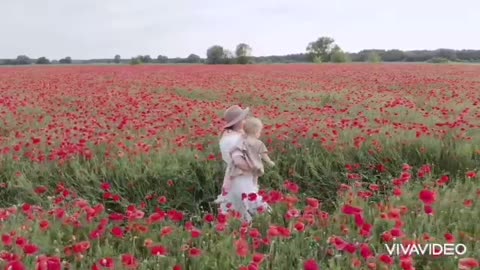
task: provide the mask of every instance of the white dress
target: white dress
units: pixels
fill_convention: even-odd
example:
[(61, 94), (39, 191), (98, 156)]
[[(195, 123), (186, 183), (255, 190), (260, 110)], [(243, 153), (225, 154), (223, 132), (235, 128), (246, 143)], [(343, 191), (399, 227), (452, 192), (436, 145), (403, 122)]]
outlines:
[(230, 154), (233, 148), (243, 139), (241, 133), (232, 133), (222, 137), (219, 144), (223, 160), (227, 165), (224, 181), (222, 188), (223, 192), (217, 198), (215, 202), (220, 204), (219, 211), (224, 214), (228, 213), (228, 210), (234, 210), (240, 213), (244, 221), (251, 222), (253, 216), (261, 212), (270, 211), (269, 205), (263, 201), (263, 198), (258, 193), (258, 186), (254, 180), (255, 178), (253, 174), (246, 173), (238, 176), (232, 177), (228, 174), (231, 170), (232, 158)]

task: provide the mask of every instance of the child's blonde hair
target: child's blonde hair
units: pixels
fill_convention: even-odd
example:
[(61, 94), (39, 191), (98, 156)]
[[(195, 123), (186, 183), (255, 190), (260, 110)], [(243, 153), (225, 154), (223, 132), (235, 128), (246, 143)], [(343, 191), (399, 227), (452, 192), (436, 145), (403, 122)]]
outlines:
[(261, 120), (257, 118), (253, 117), (250, 117), (246, 119), (244, 126), (244, 130), (247, 135), (254, 135), (256, 134), (263, 129), (263, 124)]

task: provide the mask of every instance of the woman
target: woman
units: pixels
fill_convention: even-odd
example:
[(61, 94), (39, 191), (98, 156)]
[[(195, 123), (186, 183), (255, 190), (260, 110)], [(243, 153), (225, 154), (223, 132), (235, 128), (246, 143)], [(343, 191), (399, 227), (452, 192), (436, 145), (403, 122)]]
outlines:
[[(238, 151), (233, 151), (243, 139), (244, 132), (243, 127), (244, 123), (250, 108), (243, 109), (236, 105), (230, 107), (225, 111), (224, 118), (226, 123), (219, 143), (222, 156), (222, 158), (227, 165), (224, 180), (222, 187), (222, 193), (215, 202), (220, 204), (219, 209), (221, 213), (226, 213), (230, 210), (234, 210), (241, 214), (243, 221), (251, 222), (253, 216), (260, 212), (271, 209), (258, 194), (258, 187), (255, 182), (255, 177), (253, 171), (243, 157), (242, 153)], [(231, 175), (233, 164), (245, 172), (240, 175)]]

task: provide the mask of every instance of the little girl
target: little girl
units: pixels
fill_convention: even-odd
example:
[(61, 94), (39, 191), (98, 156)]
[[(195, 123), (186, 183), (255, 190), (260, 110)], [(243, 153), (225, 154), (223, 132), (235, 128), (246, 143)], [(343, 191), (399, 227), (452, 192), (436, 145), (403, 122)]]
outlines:
[[(259, 138), (260, 138), (263, 127), (261, 120), (257, 118), (252, 117), (245, 120), (244, 129), (245, 134), (241, 143), (234, 149), (233, 148), (232, 154), (236, 151), (241, 151), (243, 157), (252, 169), (253, 169), (255, 178), (254, 179), (255, 185), (259, 186), (258, 185), (258, 177), (264, 174), (263, 160), (270, 166), (274, 166), (275, 164), (268, 155), (268, 151), (265, 145)], [(234, 176), (242, 175), (244, 171), (238, 167), (232, 166), (233, 170), (231, 175)]]

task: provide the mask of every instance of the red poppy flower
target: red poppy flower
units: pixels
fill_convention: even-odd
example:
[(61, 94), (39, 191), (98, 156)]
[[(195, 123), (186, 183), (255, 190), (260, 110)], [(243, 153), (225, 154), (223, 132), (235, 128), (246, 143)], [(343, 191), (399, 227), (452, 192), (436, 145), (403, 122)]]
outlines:
[(118, 227), (114, 227), (113, 229), (112, 227), (111, 233), (114, 237), (119, 238), (123, 238), (124, 236), (124, 230), (122, 228)]
[(434, 211), (431, 205), (425, 205), (424, 208), (425, 215), (426, 214), (431, 216), (434, 215)]
[(312, 208), (314, 209), (318, 209), (320, 204), (318, 200), (314, 198), (307, 198), (306, 201), (307, 205)]
[(254, 263), (259, 264), (260, 264), (264, 261), (265, 257), (265, 255), (263, 254), (258, 253), (254, 254), (252, 259)]
[(98, 263), (99, 263), (99, 265), (105, 268), (110, 269), (114, 269), (115, 267), (115, 261), (111, 258), (102, 258), (104, 259), (100, 259)]
[(459, 269), (464, 270), (470, 270), (477, 269), (479, 266), (480, 268), (480, 264), (478, 260), (474, 258), (460, 258), (458, 264)]
[(412, 257), (408, 256), (404, 256), (400, 258), (400, 265), (403, 270), (415, 270), (414, 263)]
[(464, 203), (463, 203), (465, 207), (470, 208), (473, 206), (474, 202), (472, 199), (468, 199), (464, 200)]
[(39, 195), (44, 194), (47, 190), (48, 189), (44, 186), (37, 186), (39, 187), (35, 188), (35, 193)]
[(301, 222), (297, 222), (294, 227), (295, 227), (295, 229), (299, 232), (303, 232), (305, 229), (305, 224)]
[(304, 270), (320, 270), (320, 268), (316, 261), (312, 259), (308, 260), (304, 262), (304, 267), (303, 265)]
[(129, 254), (123, 254), (121, 257), (122, 265), (128, 269), (134, 269), (138, 268), (139, 265), (137, 260), (133, 255)]
[(342, 212), (347, 215), (351, 215), (362, 214), (363, 212), (364, 211), (360, 208), (352, 206), (348, 204), (346, 205), (344, 205), (342, 209)]
[(332, 238), (331, 238), (330, 242), (334, 244), (337, 250), (343, 250), (348, 243), (349, 242), (347, 242), (341, 238), (339, 237), (334, 237)]
[(159, 223), (165, 220), (165, 216), (166, 216), (163, 212), (159, 213), (160, 212), (156, 212), (149, 216), (148, 221), (149, 224), (154, 224)]
[(393, 228), (390, 232), (392, 236), (396, 238), (400, 238), (404, 236), (404, 235), (403, 231), (399, 228)]
[(423, 189), (419, 194), (419, 199), (426, 205), (431, 205), (435, 203), (437, 196), (437, 195), (434, 191)]
[(174, 228), (169, 226), (165, 226), (167, 227), (163, 227), (161, 231), (161, 234), (159, 234), (163, 237), (169, 236), (170, 235), (174, 232)]
[(90, 242), (86, 241), (81, 242), (74, 245), (73, 246), (72, 248), (73, 252), (80, 254), (84, 254), (86, 251), (90, 249)]
[(5, 268), (5, 270), (25, 270), (27, 269), (23, 263), (17, 260), (16, 261), (12, 261), (7, 264)]
[(62, 263), (60, 258), (58, 257), (51, 257), (41, 256), (37, 259), (36, 270), (62, 270)]
[(195, 257), (199, 257), (201, 256), (202, 252), (200, 249), (196, 248), (191, 248), (189, 251), (189, 256), (195, 258)]
[(393, 241), (393, 236), (390, 232), (386, 232), (382, 234), (381, 237), (381, 238), (383, 242), (388, 242), (386, 243)]
[(205, 214), (204, 221), (207, 223), (212, 223), (215, 219), (215, 217), (211, 214), (207, 214), (206, 216)]
[(199, 238), (202, 234), (200, 230), (196, 229), (192, 229), (190, 233), (191, 233), (191, 237), (195, 239), (195, 238)]
[(158, 245), (154, 246), (153, 245), (150, 249), (152, 255), (155, 256), (166, 256), (167, 254), (167, 250), (164, 246)]
[(374, 184), (370, 184), (369, 187), (370, 190), (376, 192), (380, 190), (380, 189), (379, 185)]
[(3, 234), (1, 237), (2, 242), (4, 246), (9, 246), (13, 245), (13, 237), (7, 234)]
[(444, 237), (448, 244), (449, 243), (454, 243), (456, 242), (456, 238), (450, 233), (446, 233), (445, 235), (444, 233)]
[(242, 238), (235, 242), (236, 252), (237, 256), (242, 257), (244, 257), (243, 258), (247, 256), (249, 252), (248, 244), (246, 240)]
[(171, 220), (178, 223), (182, 221), (183, 221), (184, 217), (183, 213), (179, 211), (173, 210), (169, 210), (171, 211), (168, 211), (167, 215), (169, 218)]
[(163, 205), (167, 203), (167, 198), (164, 196), (162, 196), (158, 198), (158, 203)]
[(256, 193), (252, 193), (248, 194), (248, 200), (251, 201), (256, 201), (258, 196), (257, 195)]
[(466, 173), (467, 178), (472, 179), (477, 177), (477, 176), (476, 172), (471, 171)]
[(359, 227), (363, 226), (365, 223), (365, 219), (364, 219), (362, 214), (355, 214), (354, 216), (355, 220), (355, 224)]
[(403, 193), (401, 189), (399, 188), (395, 188), (393, 192), (393, 195), (397, 197), (401, 197)]
[(350, 243), (346, 245), (344, 249), (347, 253), (354, 254), (357, 250), (356, 246), (353, 244)]
[(296, 184), (290, 181), (286, 180), (285, 184), (284, 182), (284, 187), (289, 191), (292, 193), (297, 194), (299, 191), (299, 186)]
[(380, 255), (379, 260), (383, 263), (387, 265), (393, 265), (394, 263), (394, 262), (393, 258), (388, 255), (384, 254), (382, 255)]
[(15, 240), (16, 245), (23, 248), (23, 246), (24, 246), (28, 243), (27, 239), (26, 239), (22, 237), (17, 237), (16, 242)]
[(27, 255), (32, 255), (36, 254), (39, 250), (39, 249), (36, 245), (32, 244), (27, 244), (23, 246), (23, 252)]
[(106, 192), (110, 190), (111, 189), (111, 185), (108, 183), (104, 182), (103, 184), (102, 182), (101, 189)]
[(367, 260), (374, 257), (373, 251), (371, 249), (367, 244), (362, 244), (360, 247), (360, 253), (362, 257), (366, 260)]

